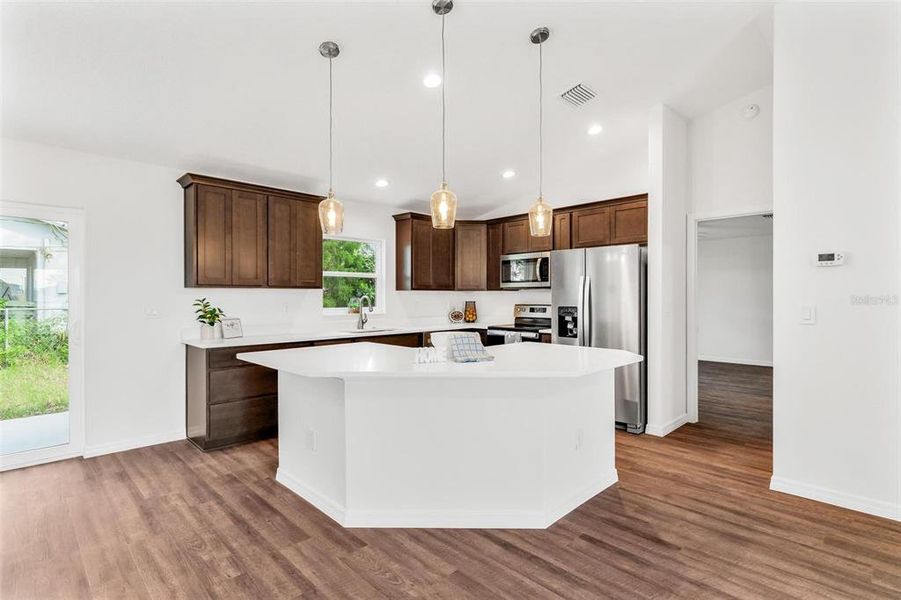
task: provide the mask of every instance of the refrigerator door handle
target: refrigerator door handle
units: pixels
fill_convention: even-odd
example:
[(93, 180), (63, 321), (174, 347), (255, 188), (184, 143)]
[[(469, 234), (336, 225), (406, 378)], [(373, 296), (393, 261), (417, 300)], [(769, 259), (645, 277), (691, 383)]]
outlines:
[(582, 345), (590, 347), (592, 344), (592, 327), (591, 300), (591, 277), (586, 275), (584, 278), (583, 309), (584, 318), (582, 321), (584, 325), (584, 338), (585, 342)]
[(585, 276), (580, 276), (578, 294), (577, 317), (577, 346), (584, 346), (584, 337), (583, 332), (585, 320), (584, 312), (585, 308), (584, 294), (585, 288)]

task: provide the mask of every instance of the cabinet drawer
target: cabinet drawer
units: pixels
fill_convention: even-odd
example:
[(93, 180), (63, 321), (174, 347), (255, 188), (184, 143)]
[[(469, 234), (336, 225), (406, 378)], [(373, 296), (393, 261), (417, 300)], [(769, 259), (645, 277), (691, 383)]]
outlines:
[(313, 346), (324, 346), (351, 343), (356, 340), (349, 338), (341, 338), (343, 339), (322, 340), (313, 342)]
[(242, 353), (284, 349), (291, 348), (305, 347), (311, 345), (307, 342), (299, 342), (295, 343), (272, 344), (248, 346), (214, 349), (208, 350), (209, 356), (209, 369), (215, 369), (247, 366), (250, 364), (236, 358), (237, 354)]
[(260, 397), (209, 406), (209, 426), (207, 440), (207, 446), (225, 445), (252, 438), (256, 439), (273, 435), (277, 432), (278, 413), (276, 396)]
[(357, 339), (357, 341), (364, 342), (369, 342), (408, 347), (420, 347), (420, 333), (410, 334), (390, 335), (382, 336), (362, 337)]
[(230, 402), (234, 400), (277, 394), (277, 371), (260, 366), (247, 366), (234, 368), (209, 371), (209, 404), (215, 404)]

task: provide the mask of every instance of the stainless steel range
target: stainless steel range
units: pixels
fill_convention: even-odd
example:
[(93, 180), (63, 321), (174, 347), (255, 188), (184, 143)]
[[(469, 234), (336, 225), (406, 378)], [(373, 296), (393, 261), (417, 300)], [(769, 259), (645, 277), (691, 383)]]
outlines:
[(538, 342), (540, 337), (539, 331), (543, 329), (550, 329), (552, 325), (551, 306), (547, 304), (515, 304), (514, 309), (514, 320), (513, 324), (489, 326), (487, 330), (487, 345), (497, 345), (519, 341), (525, 341)]

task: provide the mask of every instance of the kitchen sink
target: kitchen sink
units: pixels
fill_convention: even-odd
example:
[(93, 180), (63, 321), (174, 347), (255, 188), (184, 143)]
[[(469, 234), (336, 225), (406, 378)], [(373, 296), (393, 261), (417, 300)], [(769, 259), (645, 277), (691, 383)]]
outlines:
[(366, 328), (362, 330), (358, 329), (354, 329), (344, 330), (344, 333), (354, 333), (358, 334), (373, 333), (380, 333), (396, 331), (398, 328), (383, 328), (374, 327), (370, 328)]

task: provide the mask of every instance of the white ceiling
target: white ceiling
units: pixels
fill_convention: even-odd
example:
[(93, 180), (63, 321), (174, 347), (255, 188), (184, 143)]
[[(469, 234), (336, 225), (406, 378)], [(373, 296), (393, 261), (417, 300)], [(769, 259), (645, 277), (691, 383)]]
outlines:
[(747, 216), (712, 220), (698, 223), (698, 237), (702, 240), (711, 240), (761, 236), (773, 236), (773, 219), (764, 217), (760, 215)]
[[(327, 189), (327, 61), (316, 52), (320, 42), (332, 38), (342, 46), (335, 64), (335, 186), (340, 198), (422, 209), (440, 180), (440, 89), (425, 89), (421, 78), (440, 66), (439, 21), (425, 0), (420, 1), (247, 4), (192, 3), (2, 4), (2, 127), (6, 136), (194, 171), (319, 193)], [(460, 199), (460, 216), (475, 217), (510, 206), (523, 211), (537, 193), (537, 50), (527, 38), (534, 26), (547, 25), (552, 33), (545, 47), (545, 196), (556, 206), (603, 197), (607, 184), (629, 169), (639, 171), (637, 187), (645, 186), (648, 110), (658, 102), (667, 103), (687, 117), (698, 115), (772, 81), (771, 8), (752, 4), (536, 2), (485, 2), (460, 0), (447, 18), (448, 180)], [(577, 82), (587, 82), (599, 97), (578, 111), (554, 97)], [(597, 137), (585, 135), (589, 123), (605, 126)], [(377, 190), (372, 183), (383, 176), (392, 184)], [(518, 173), (508, 181), (499, 176), (509, 167)]]

